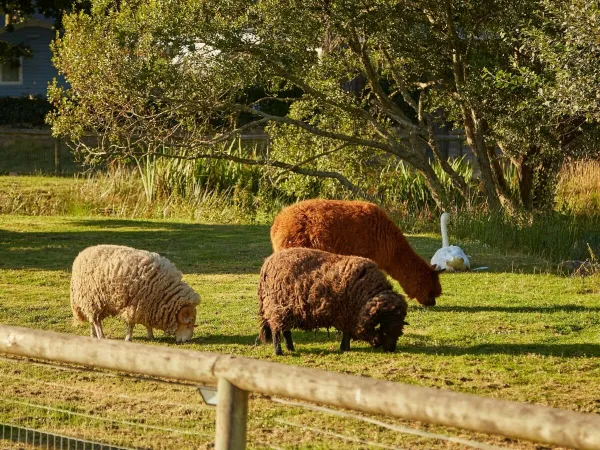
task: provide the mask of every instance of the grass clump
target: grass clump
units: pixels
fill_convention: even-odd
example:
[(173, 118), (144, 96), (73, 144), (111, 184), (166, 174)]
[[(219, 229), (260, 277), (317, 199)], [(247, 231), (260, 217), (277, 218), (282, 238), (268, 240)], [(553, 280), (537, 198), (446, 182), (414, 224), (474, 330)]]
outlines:
[(557, 190), (557, 209), (569, 211), (579, 215), (594, 216), (600, 221), (600, 160), (584, 160), (582, 161), (574, 161), (564, 165), (559, 175)]
[(594, 217), (577, 215), (567, 212), (555, 212), (545, 214), (517, 213), (511, 215), (480, 213), (474, 212), (470, 214), (459, 212), (451, 226), (452, 234), (464, 241), (479, 241), (498, 249), (520, 251), (556, 262), (571, 259), (586, 259), (589, 255), (588, 246), (597, 251), (600, 247), (600, 220)]

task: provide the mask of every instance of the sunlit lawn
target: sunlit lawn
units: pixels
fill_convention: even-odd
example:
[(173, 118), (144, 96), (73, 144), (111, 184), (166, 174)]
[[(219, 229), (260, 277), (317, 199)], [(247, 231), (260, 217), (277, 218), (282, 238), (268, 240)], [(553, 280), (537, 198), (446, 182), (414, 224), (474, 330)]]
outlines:
[[(195, 339), (179, 348), (228, 353), (400, 382), (441, 388), (518, 401), (536, 403), (586, 412), (600, 413), (600, 283), (597, 277), (573, 278), (554, 274), (553, 267), (535, 258), (517, 254), (500, 254), (477, 243), (462, 243), (472, 258), (474, 267), (489, 266), (489, 271), (442, 275), (444, 293), (435, 308), (424, 309), (411, 299), (407, 328), (395, 354), (387, 354), (359, 342), (352, 342), (352, 351), (342, 354), (338, 351), (339, 338), (334, 331), (294, 332), (297, 352), (275, 358), (271, 346), (256, 346), (257, 326), (257, 279), (263, 259), (270, 254), (268, 227), (215, 225), (168, 221), (149, 221), (48, 217), (0, 216), (0, 323), (87, 335), (89, 327), (73, 323), (69, 302), (70, 265), (79, 251), (88, 246), (103, 243), (127, 245), (158, 252), (173, 261), (201, 296)], [(147, 383), (138, 384), (99, 375), (83, 375), (0, 361), (4, 396), (70, 402), (60, 388), (34, 390), (35, 381), (19, 384), (19, 378), (102, 391), (103, 396), (80, 395), (78, 408), (96, 409), (98, 401), (115, 415), (128, 416), (109, 393), (134, 390), (157, 404), (152, 408), (141, 408), (138, 414), (151, 416), (162, 400), (192, 405), (194, 430), (207, 430), (206, 443), (213, 432), (214, 410), (202, 406), (197, 396), (184, 388), (160, 385), (146, 392)], [(386, 444), (414, 448), (449, 448), (452, 444), (401, 435), (359, 422), (331, 418), (317, 413), (276, 406), (261, 397), (251, 399), (250, 442), (253, 446), (308, 448), (354, 448), (358, 445), (281, 423), (276, 420), (311, 426)], [(439, 236), (410, 236), (411, 243), (423, 256), (430, 257), (440, 245)], [(529, 444), (453, 431), (467, 437), (516, 448), (535, 448)], [(105, 321), (105, 333), (112, 339), (123, 339), (126, 329), (118, 319)], [(160, 417), (163, 424), (182, 426), (181, 413), (166, 408)], [(155, 345), (175, 346), (173, 339), (158, 332)], [(134, 340), (147, 343), (144, 328), (138, 327)], [(107, 431), (98, 427), (97, 440)], [(449, 432), (438, 427), (425, 427), (429, 430)]]

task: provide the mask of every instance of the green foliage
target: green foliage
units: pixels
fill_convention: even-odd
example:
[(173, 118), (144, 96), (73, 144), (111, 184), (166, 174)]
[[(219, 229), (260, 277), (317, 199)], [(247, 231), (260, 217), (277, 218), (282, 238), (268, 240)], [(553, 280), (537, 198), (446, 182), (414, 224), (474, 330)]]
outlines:
[[(435, 211), (435, 202), (428, 187), (423, 175), (417, 172), (401, 161), (389, 162), (382, 171), (378, 185), (378, 195), (382, 200), (383, 204), (392, 206), (411, 215), (417, 215), (425, 211)], [(432, 166), (441, 181), (444, 191), (444, 195), (451, 200), (451, 204), (460, 209), (471, 205), (471, 201), (475, 200), (477, 188), (473, 181), (471, 187), (474, 197), (465, 200), (452, 183), (449, 176), (437, 163)], [(473, 165), (462, 158), (450, 161), (453, 170), (466, 180), (473, 180)]]
[(0, 97), (0, 125), (6, 125), (16, 127), (42, 127), (45, 123), (45, 117), (52, 109), (51, 104), (45, 99), (41, 97)]
[[(528, 0), (517, 4), (507, 0), (420, 2), (410, 5), (400, 1), (282, 3), (274, 0), (220, 2), (213, 0), (197, 3), (186, 0), (120, 3), (118, 8), (108, 0), (96, 0), (89, 14), (72, 14), (64, 19), (66, 34), (55, 42), (55, 64), (71, 84), (68, 90), (54, 85), (49, 94), (58, 111), (49, 117), (55, 133), (72, 138), (89, 161), (124, 159), (150, 160), (167, 147), (171, 158), (205, 159), (217, 151), (219, 159), (241, 160), (216, 146), (250, 130), (266, 130), (272, 142), (268, 154), (255, 155), (242, 163), (263, 165), (266, 176), (280, 184), (281, 191), (299, 198), (325, 192), (328, 196), (375, 195), (381, 190), (376, 183), (384, 160), (399, 159), (419, 173), (438, 209), (474, 202), (474, 185), (435, 152), (440, 145), (434, 131), (451, 120), (454, 127), (464, 129), (476, 162), (479, 182), (475, 188), (490, 209), (551, 211), (556, 177), (565, 157), (579, 154), (578, 149), (598, 130), (590, 108), (595, 97), (595, 66), (588, 58), (583, 65), (575, 62), (581, 45), (591, 55), (595, 55), (594, 27), (582, 30), (596, 15), (595, 5), (577, 13), (578, 0), (565, 7), (541, 0)], [(89, 131), (100, 136), (101, 149), (88, 147), (81, 137)], [(585, 85), (574, 98), (570, 110), (565, 103), (577, 85)], [(434, 151), (433, 161), (425, 157), (429, 145)], [(450, 194), (446, 186), (449, 181), (455, 188)], [(308, 176), (318, 178), (310, 182), (300, 179)]]

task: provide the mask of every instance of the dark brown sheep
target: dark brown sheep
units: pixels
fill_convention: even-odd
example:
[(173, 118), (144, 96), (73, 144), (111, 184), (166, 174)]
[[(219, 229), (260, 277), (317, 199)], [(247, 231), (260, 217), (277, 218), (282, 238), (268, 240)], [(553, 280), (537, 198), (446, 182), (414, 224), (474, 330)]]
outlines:
[(300, 202), (283, 209), (276, 218), (271, 228), (271, 240), (274, 251), (286, 248), (297, 247), (313, 248), (339, 254), (361, 256), (375, 261), (379, 267), (399, 282), (408, 296), (415, 299), (422, 305), (433, 306), (442, 292), (437, 266), (432, 266), (413, 250), (402, 232), (383, 210), (372, 203), (355, 201), (341, 201), (317, 199)]
[(407, 306), (403, 297), (395, 292), (385, 276), (373, 261), (361, 257), (345, 256), (307, 248), (293, 248), (276, 252), (265, 261), (261, 271), (258, 291), (261, 326), (259, 337), (263, 343), (273, 340), (276, 355), (281, 355), (280, 332), (284, 334), (287, 350), (294, 351), (290, 329), (294, 328), (309, 330), (326, 327), (334, 327), (343, 333), (340, 351), (350, 350), (350, 338), (368, 342), (374, 347), (382, 346), (385, 351), (395, 351), (398, 337), (402, 335)]

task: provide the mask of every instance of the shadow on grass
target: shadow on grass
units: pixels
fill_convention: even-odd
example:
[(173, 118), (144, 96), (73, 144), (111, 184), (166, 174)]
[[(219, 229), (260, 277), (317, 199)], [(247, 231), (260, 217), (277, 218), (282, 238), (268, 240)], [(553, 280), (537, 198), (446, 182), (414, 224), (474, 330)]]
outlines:
[(258, 273), (264, 260), (271, 252), (268, 227), (249, 225), (208, 225), (162, 222), (143, 222), (122, 220), (68, 222), (83, 227), (98, 227), (102, 229), (92, 230), (87, 229), (52, 232), (17, 232), (0, 229), (0, 269), (70, 270), (74, 259), (80, 251), (87, 247), (100, 244), (124, 245), (156, 252), (168, 258), (184, 273), (213, 274), (235, 273), (239, 274)]
[(428, 313), (441, 312), (439, 313), (456, 312), (464, 313), (469, 312), (495, 312), (518, 313), (549, 313), (572, 312), (596, 312), (600, 313), (600, 307), (587, 307), (579, 305), (534, 306), (449, 306), (441, 306), (437, 305), (434, 307), (426, 309)]
[[(155, 221), (98, 219), (94, 220), (69, 220), (64, 225), (71, 228), (67, 231), (30, 231), (18, 232), (0, 229), (0, 269), (70, 270), (74, 259), (80, 251), (87, 247), (100, 244), (124, 245), (156, 252), (168, 258), (184, 273), (207, 274), (243, 274), (258, 273), (265, 258), (272, 253), (269, 235), (269, 227), (264, 225), (213, 225)], [(418, 252), (425, 255), (438, 244), (436, 240), (428, 237), (410, 237), (411, 243)]]
[[(600, 344), (540, 344), (536, 343), (528, 344), (482, 344), (471, 346), (454, 346), (450, 345), (428, 346), (425, 341), (422, 345), (403, 345), (404, 338), (400, 337), (396, 353), (403, 353), (446, 356), (485, 355), (524, 355), (531, 354), (562, 357), (600, 356)], [(306, 354), (319, 355), (325, 353), (339, 353), (338, 349), (341, 342), (341, 334), (337, 335), (333, 329), (329, 334), (321, 330), (316, 332), (306, 331), (292, 331), (292, 337), (296, 348), (295, 352), (288, 352), (284, 349), (284, 354)], [(250, 335), (209, 335), (196, 337), (190, 342), (195, 344), (230, 345), (230, 344), (245, 345), (252, 347), (257, 345), (272, 349), (272, 343), (263, 344), (257, 343), (257, 334)], [(351, 341), (351, 352), (370, 353), (378, 353), (387, 354), (380, 348), (375, 348), (352, 345), (357, 341)], [(322, 348), (306, 347), (310, 343), (319, 343), (334, 346), (336, 350), (331, 350)], [(282, 339), (282, 348), (286, 347)]]
[(481, 344), (469, 347), (449, 346), (405, 346), (399, 345), (396, 352), (431, 355), (448, 356), (479, 355), (504, 354), (509, 355), (523, 355), (530, 354), (563, 357), (600, 356), (600, 344)]

